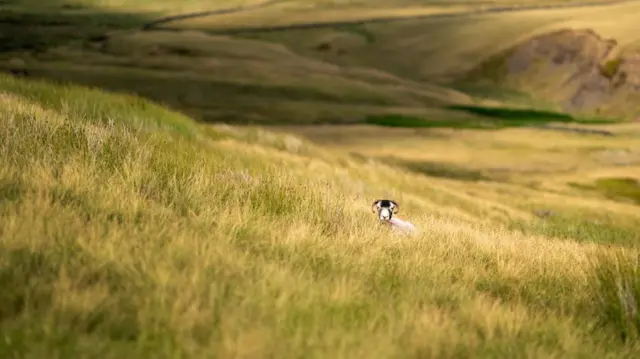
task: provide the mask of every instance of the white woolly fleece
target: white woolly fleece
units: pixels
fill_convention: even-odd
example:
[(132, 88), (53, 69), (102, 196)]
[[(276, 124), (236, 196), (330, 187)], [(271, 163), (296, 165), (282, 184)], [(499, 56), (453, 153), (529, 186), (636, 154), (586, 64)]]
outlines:
[(402, 220), (396, 217), (392, 217), (389, 221), (392, 226), (392, 228), (401, 230), (405, 232), (407, 232), (414, 233), (416, 230), (414, 226), (414, 225), (407, 221)]

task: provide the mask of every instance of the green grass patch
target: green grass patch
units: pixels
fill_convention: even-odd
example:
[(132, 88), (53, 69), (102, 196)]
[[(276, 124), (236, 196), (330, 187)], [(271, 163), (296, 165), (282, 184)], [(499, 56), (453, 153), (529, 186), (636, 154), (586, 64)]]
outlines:
[(599, 192), (608, 198), (615, 200), (631, 201), (633, 203), (640, 204), (640, 181), (634, 178), (620, 177), (622, 178), (600, 178), (596, 180), (591, 184), (579, 183), (568, 183), (568, 186), (582, 190)]
[(580, 216), (561, 214), (555, 214), (543, 220), (537, 219), (531, 222), (516, 221), (509, 226), (528, 235), (539, 235), (551, 237), (563, 240), (568, 240), (586, 243), (613, 244), (634, 247), (640, 247), (640, 223), (637, 225), (619, 225), (614, 219), (600, 218), (596, 220)]
[(603, 178), (595, 180), (593, 188), (599, 191), (609, 198), (616, 199), (622, 199), (629, 200), (637, 204), (640, 204), (640, 181), (633, 178)]
[(619, 57), (617, 57), (609, 60), (600, 66), (600, 71), (602, 75), (610, 79), (612, 79), (618, 72), (621, 64), (623, 60)]
[(488, 128), (493, 128), (492, 124), (471, 119), (467, 120), (430, 120), (418, 117), (396, 114), (389, 114), (387, 115), (374, 115), (366, 117), (363, 121), (367, 124), (388, 127), (411, 128), (473, 128), (477, 129)]
[(451, 105), (446, 108), (463, 111), (476, 115), (483, 116), (506, 121), (509, 120), (517, 122), (520, 121), (543, 122), (574, 122), (575, 120), (571, 115), (556, 112), (532, 109), (522, 109), (502, 107), (493, 107), (466, 105)]
[(549, 111), (530, 109), (524, 109), (462, 105), (451, 105), (446, 108), (450, 110), (462, 111), (474, 116), (463, 120), (433, 120), (412, 116), (397, 114), (374, 115), (366, 118), (365, 123), (379, 126), (411, 128), (449, 128), (472, 129), (498, 129), (510, 127), (518, 127), (556, 123), (602, 124), (615, 123), (615, 120), (592, 118), (594, 119), (576, 118), (567, 114)]
[(448, 109), (463, 111), (474, 115), (486, 117), (495, 121), (502, 126), (524, 126), (537, 124), (556, 123), (602, 124), (609, 124), (619, 122), (615, 119), (576, 117), (566, 113), (528, 108), (491, 107), (485, 106), (463, 105), (449, 105)]

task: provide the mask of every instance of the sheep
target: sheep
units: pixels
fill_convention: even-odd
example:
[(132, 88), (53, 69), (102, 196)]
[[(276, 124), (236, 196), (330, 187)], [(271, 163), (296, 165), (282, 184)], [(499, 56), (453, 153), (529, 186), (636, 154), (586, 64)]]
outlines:
[(416, 230), (413, 224), (407, 221), (405, 221), (393, 216), (399, 212), (399, 207), (396, 202), (391, 200), (381, 199), (373, 202), (371, 208), (373, 213), (377, 212), (379, 220), (383, 224), (388, 225), (391, 229), (395, 231), (399, 231), (407, 233), (416, 233)]

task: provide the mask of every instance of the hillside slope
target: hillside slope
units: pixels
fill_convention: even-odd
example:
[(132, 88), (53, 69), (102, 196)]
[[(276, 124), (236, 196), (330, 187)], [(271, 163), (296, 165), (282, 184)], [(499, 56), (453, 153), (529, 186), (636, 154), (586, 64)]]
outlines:
[[(0, 100), (0, 275), (3, 289), (0, 293), (0, 357), (192, 357), (365, 358), (502, 356), (584, 358), (634, 358), (638, 350), (637, 312), (627, 308), (640, 293), (637, 269), (629, 260), (638, 260), (638, 207), (605, 199), (490, 182), (467, 183), (465, 190), (454, 180), (417, 175), (377, 163), (341, 155), (288, 135), (222, 126), (205, 127), (139, 98), (0, 76)], [(399, 238), (378, 227), (368, 210), (371, 200), (383, 195), (401, 202), (401, 216), (414, 222), (421, 232), (417, 238)], [(564, 206), (563, 215), (547, 221), (535, 220), (529, 209), (537, 205)], [(627, 302), (620, 302), (616, 280), (626, 283), (622, 290)]]
[[(545, 100), (559, 110), (584, 112), (590, 115), (603, 115), (633, 118), (637, 115), (640, 92), (634, 81), (640, 72), (635, 64), (640, 42), (640, 26), (635, 18), (640, 9), (640, 2), (628, 1), (617, 4), (565, 9), (551, 9), (463, 14), (454, 16), (426, 16), (419, 19), (376, 23), (364, 22), (332, 27), (290, 28), (277, 31), (242, 30), (243, 26), (250, 28), (255, 26), (250, 18), (228, 19), (227, 27), (238, 28), (231, 33), (241, 36), (281, 43), (303, 55), (344, 66), (363, 66), (377, 69), (404, 78), (447, 86), (466, 91), (471, 95), (483, 99), (501, 91), (507, 96), (509, 89), (527, 93), (534, 99)], [(599, 70), (611, 60), (618, 61), (626, 74), (624, 86), (606, 73), (595, 81), (601, 83), (599, 93), (603, 95), (592, 104), (573, 101), (575, 96), (581, 97), (580, 88), (593, 86), (593, 71), (599, 76)], [(548, 48), (557, 48), (543, 53), (525, 53), (524, 61), (537, 63), (524, 74), (514, 71), (503, 71), (510, 54), (524, 48), (529, 48), (539, 40), (543, 35)], [(167, 28), (176, 29), (187, 28), (219, 32), (221, 26), (214, 16), (210, 21), (187, 20), (166, 24)], [(592, 42), (603, 48), (611, 47), (611, 51), (595, 53), (574, 44), (583, 42), (585, 32), (595, 34)], [(565, 56), (561, 67), (551, 53), (578, 54), (574, 56)], [(576, 32), (565, 32), (563, 37), (548, 35), (572, 28)], [(538, 107), (541, 101), (529, 101), (529, 106)], [(508, 97), (498, 95), (494, 99), (508, 101)], [(309, 22), (315, 14), (308, 12)], [(339, 22), (340, 16), (335, 14), (334, 18)], [(565, 84), (569, 77), (573, 82)], [(488, 84), (482, 80), (493, 80)], [(495, 81), (498, 74), (501, 81)]]
[[(156, 29), (142, 31), (139, 27), (167, 14), (173, 2), (157, 3), (153, 6), (131, 1), (114, 13), (114, 3), (85, 1), (80, 9), (63, 2), (39, 12), (25, 0), (2, 6), (7, 9), (0, 22), (3, 32), (13, 35), (4, 39), (0, 62), (0, 69), (32, 77), (40, 77), (125, 92), (132, 92), (168, 105), (197, 119), (209, 122), (272, 124), (366, 123), (374, 115), (405, 115), (446, 125), (487, 119), (450, 107), (456, 105), (500, 106), (554, 110), (583, 110), (580, 106), (563, 106), (587, 79), (578, 77), (571, 93), (557, 82), (520, 86), (538, 73), (536, 68), (521, 76), (509, 75), (509, 81), (484, 84), (479, 80), (493, 79), (495, 70), (484, 64), (531, 37), (566, 26), (592, 27), (599, 33), (616, 38), (620, 49), (632, 49), (640, 32), (634, 31), (637, 2), (575, 9), (554, 9), (463, 14), (458, 12), (487, 9), (486, 4), (469, 0), (450, 5), (435, 2), (415, 3), (416, 8), (403, 8), (409, 17), (424, 12), (425, 18), (382, 23), (334, 25), (355, 14), (395, 14), (400, 8), (385, 8), (374, 2), (338, 4), (318, 2), (311, 9), (295, 1), (167, 23)], [(597, 108), (586, 108), (578, 117), (609, 116), (630, 118), (634, 116), (635, 87), (629, 86), (617, 89), (614, 96), (605, 96)], [(227, 34), (218, 33), (269, 23), (269, 19), (313, 23), (321, 20), (328, 23), (327, 27)], [(184, 12), (202, 10), (203, 1), (185, 4)], [(227, 6), (233, 8), (241, 2), (229, 2), (210, 9), (215, 12)], [(478, 69), (475, 80), (469, 84), (469, 72)], [(517, 7), (519, 2), (505, 1), (498, 4)], [(568, 64), (560, 71), (571, 72), (576, 64)], [(436, 16), (446, 11), (453, 16)], [(615, 17), (615, 25), (606, 21)]]
[(467, 80), (488, 80), (495, 86), (503, 86), (517, 89), (530, 93), (539, 93), (558, 104), (566, 111), (596, 114), (613, 114), (630, 118), (640, 118), (640, 107), (637, 105), (640, 99), (640, 51), (631, 51), (618, 45), (615, 39), (604, 39), (591, 30), (578, 30), (566, 29), (535, 37), (481, 64), (468, 76)]

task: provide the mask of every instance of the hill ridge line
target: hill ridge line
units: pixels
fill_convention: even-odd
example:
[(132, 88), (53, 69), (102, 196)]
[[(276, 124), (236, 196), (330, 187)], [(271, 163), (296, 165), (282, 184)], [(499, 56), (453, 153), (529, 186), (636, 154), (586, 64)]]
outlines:
[(158, 25), (179, 20), (183, 20), (193, 18), (212, 16), (239, 12), (258, 9), (270, 6), (272, 5), (286, 3), (293, 0), (271, 0), (252, 5), (242, 5), (234, 7), (222, 9), (196, 12), (167, 16), (142, 25), (142, 29), (145, 30), (152, 29)]
[[(399, 16), (393, 16), (375, 17), (367, 19), (336, 21), (318, 22), (271, 26), (263, 26), (228, 28), (209, 30), (205, 31), (214, 34), (236, 34), (256, 32), (274, 32), (279, 31), (312, 29), (350, 25), (358, 25), (416, 20), (428, 18), (436, 18), (457, 17), (506, 12), (519, 12), (546, 9), (550, 10), (557, 9), (581, 8), (616, 5), (626, 3), (636, 2), (640, 0), (612, 0), (599, 2), (589, 3), (546, 5), (510, 6), (498, 6), (475, 10), (446, 13)], [(160, 25), (181, 20), (240, 12), (268, 7), (272, 5), (285, 3), (292, 0), (279, 1), (273, 0), (254, 5), (229, 8), (224, 9), (183, 14), (164, 17), (143, 25), (141, 30), (152, 30), (177, 31), (178, 29), (156, 27)]]

